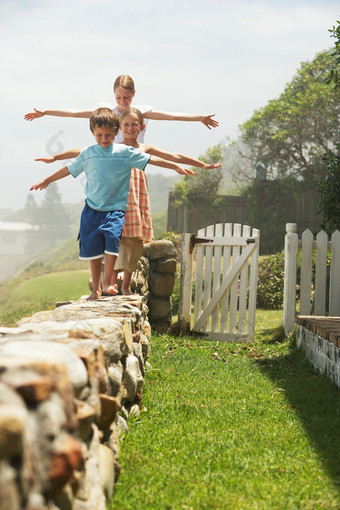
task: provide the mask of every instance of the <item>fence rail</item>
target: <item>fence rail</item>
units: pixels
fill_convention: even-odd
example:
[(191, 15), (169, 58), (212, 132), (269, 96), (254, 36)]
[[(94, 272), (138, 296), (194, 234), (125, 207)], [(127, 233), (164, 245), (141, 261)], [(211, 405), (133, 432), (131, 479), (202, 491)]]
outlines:
[[(297, 304), (297, 288), (300, 292), (299, 309), (299, 315), (332, 316), (340, 316), (340, 232), (335, 230), (329, 242), (326, 232), (320, 231), (316, 236), (315, 240), (312, 232), (308, 229), (303, 232), (301, 240), (298, 239), (296, 224), (289, 222), (286, 226), (285, 247), (284, 292), (283, 319), (285, 334), (289, 334), (294, 328)], [(298, 266), (297, 262), (299, 250), (301, 250), (300, 279), (298, 277)]]

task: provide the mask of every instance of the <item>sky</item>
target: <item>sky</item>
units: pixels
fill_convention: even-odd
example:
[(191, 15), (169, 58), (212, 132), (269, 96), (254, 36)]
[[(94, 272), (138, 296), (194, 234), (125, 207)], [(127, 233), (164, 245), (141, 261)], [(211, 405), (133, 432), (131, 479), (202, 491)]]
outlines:
[[(135, 104), (151, 104), (156, 110), (202, 114), (214, 114), (220, 124), (218, 128), (209, 130), (199, 122), (149, 121), (146, 142), (172, 152), (180, 152), (196, 158), (211, 146), (237, 137), (238, 126), (250, 118), (255, 110), (265, 106), (269, 100), (278, 97), (304, 60), (312, 60), (317, 53), (334, 45), (334, 41), (328, 31), (340, 17), (340, 1), (322, 0), (185, 0), (103, 0), (99, 3), (95, 0), (0, 0), (0, 39), (1, 85), (0, 106), (2, 118), (0, 142), (1, 166), (0, 208), (20, 209), (24, 207), (28, 194), (33, 192), (37, 203), (41, 202), (44, 191), (29, 192), (29, 187), (62, 167), (60, 163), (44, 164), (33, 159), (74, 147), (84, 147), (93, 143), (87, 120), (46, 117), (28, 123), (23, 116), (34, 109), (56, 109), (60, 108), (93, 109), (104, 103), (114, 104), (113, 83), (118, 74), (129, 74), (134, 80), (136, 89)], [(82, 181), (68, 177), (58, 183), (63, 202), (78, 202), (84, 199)], [(173, 175), (171, 170), (163, 170), (163, 175)], [(147, 171), (154, 173), (149, 164)]]

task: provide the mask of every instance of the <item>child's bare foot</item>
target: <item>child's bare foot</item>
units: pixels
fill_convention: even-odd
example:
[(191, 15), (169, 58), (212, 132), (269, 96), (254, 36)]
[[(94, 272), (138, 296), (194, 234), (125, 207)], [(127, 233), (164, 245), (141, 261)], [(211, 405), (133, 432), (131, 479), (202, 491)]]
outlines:
[(106, 286), (103, 285), (103, 293), (107, 294), (108, 295), (114, 295), (118, 294), (118, 288), (117, 284), (113, 284), (115, 285), (110, 285), (106, 287)]
[(91, 295), (86, 299), (89, 300), (95, 300), (100, 298), (101, 296), (101, 292), (99, 291), (93, 291)]
[(130, 288), (125, 289), (125, 288), (122, 287), (121, 289), (122, 295), (133, 295), (133, 293)]

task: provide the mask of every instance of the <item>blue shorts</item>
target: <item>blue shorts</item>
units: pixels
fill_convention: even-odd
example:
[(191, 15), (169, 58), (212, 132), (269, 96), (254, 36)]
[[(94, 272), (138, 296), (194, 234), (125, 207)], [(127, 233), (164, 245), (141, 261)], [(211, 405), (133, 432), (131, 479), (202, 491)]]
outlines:
[(114, 211), (98, 211), (90, 208), (86, 203), (82, 212), (80, 221), (79, 244), (80, 251), (79, 258), (85, 260), (89, 260), (103, 257), (105, 253), (113, 255), (118, 255), (119, 249), (119, 245), (125, 218), (125, 212), (120, 210)]

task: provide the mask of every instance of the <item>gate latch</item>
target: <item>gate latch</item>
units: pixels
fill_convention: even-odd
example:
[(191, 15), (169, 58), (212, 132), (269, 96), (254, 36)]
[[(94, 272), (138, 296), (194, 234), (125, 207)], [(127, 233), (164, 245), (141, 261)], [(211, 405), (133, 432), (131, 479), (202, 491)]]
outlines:
[(248, 238), (247, 240), (246, 238), (246, 243), (249, 244), (255, 243), (255, 239), (253, 238)]
[(198, 237), (194, 234), (192, 234), (190, 238), (190, 253), (192, 253), (196, 244), (206, 243), (213, 242), (213, 239), (205, 238), (200, 238)]

